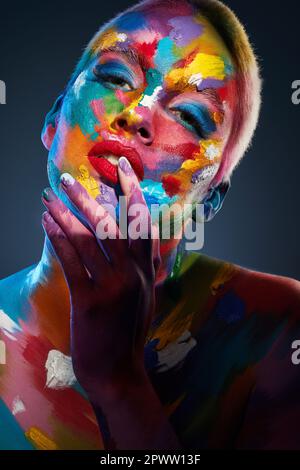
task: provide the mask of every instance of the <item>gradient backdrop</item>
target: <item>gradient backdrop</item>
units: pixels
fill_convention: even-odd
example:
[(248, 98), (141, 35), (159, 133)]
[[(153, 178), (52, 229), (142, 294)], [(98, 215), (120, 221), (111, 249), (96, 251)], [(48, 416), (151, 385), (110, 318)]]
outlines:
[[(235, 173), (232, 182), (232, 187), (222, 210), (215, 220), (206, 226), (204, 253), (255, 269), (288, 276), (300, 279), (299, 231), (300, 107), (291, 103), (291, 83), (300, 77), (299, 24), (300, 0), (288, 0), (284, 2), (265, 0), (249, 2), (238, 0), (228, 0), (227, 4), (232, 7), (245, 25), (259, 57), (264, 80), (263, 105), (260, 122), (252, 147)], [(41, 2), (2, 2), (0, 8), (0, 79), (7, 83), (7, 105), (0, 105), (0, 146), (1, 168), (0, 193), (1, 226), (0, 237), (0, 279), (37, 261), (41, 253), (43, 242), (43, 233), (40, 222), (43, 209), (40, 199), (41, 190), (47, 185), (46, 162), (47, 154), (40, 141), (40, 134), (44, 116), (66, 83), (83, 48), (101, 24), (122, 9), (133, 3), (127, 0), (114, 0), (107, 2), (87, 0), (83, 3), (45, 0)]]

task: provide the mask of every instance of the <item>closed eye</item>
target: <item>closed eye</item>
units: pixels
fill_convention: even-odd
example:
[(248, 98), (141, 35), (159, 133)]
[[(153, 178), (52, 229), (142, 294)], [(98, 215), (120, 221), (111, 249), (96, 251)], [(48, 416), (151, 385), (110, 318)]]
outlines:
[(209, 112), (205, 106), (192, 103), (184, 103), (171, 107), (170, 106), (170, 111), (175, 115), (177, 120), (183, 124), (186, 128), (197, 134), (197, 136), (203, 139), (207, 139), (209, 135), (216, 131), (216, 124), (212, 119)]
[(97, 79), (101, 81), (103, 85), (109, 88), (113, 89), (117, 88), (126, 91), (132, 91), (134, 88), (133, 77), (132, 79), (130, 71), (120, 64), (113, 62), (102, 64), (97, 64), (93, 69), (93, 73)]

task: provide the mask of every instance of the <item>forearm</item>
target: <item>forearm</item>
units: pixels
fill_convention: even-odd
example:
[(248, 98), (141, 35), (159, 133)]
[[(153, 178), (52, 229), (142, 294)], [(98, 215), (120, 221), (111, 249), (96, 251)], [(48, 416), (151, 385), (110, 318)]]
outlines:
[(175, 450), (181, 448), (179, 441), (165, 414), (164, 410), (149, 380), (145, 379), (140, 383), (131, 384), (123, 387), (111, 394), (111, 397), (103, 398), (99, 393), (99, 400), (94, 393), (92, 402), (98, 421), (100, 429), (103, 433), (105, 447), (111, 450), (113, 447), (117, 449), (144, 450)]

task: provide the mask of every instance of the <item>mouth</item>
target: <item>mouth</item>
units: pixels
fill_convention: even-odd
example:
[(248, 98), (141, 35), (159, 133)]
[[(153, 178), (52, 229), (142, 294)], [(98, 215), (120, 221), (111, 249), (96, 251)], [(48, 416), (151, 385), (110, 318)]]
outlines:
[(88, 160), (99, 175), (110, 183), (117, 184), (118, 180), (118, 170), (117, 172), (118, 160), (122, 156), (126, 157), (140, 181), (142, 181), (144, 177), (144, 168), (140, 157), (137, 151), (131, 147), (127, 147), (116, 141), (103, 141), (94, 145), (88, 154)]

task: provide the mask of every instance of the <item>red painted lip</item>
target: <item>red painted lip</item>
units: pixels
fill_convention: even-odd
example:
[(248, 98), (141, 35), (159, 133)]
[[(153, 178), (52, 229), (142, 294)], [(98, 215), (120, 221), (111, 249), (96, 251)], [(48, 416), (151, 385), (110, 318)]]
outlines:
[(111, 156), (119, 157), (123, 156), (127, 158), (140, 181), (142, 181), (144, 177), (144, 170), (142, 162), (138, 153), (135, 149), (123, 145), (117, 141), (103, 141), (94, 145), (88, 154), (88, 158), (91, 164), (100, 176), (102, 176), (109, 181), (115, 184), (118, 182), (118, 178), (117, 167), (104, 158), (100, 158), (98, 157), (113, 155)]

